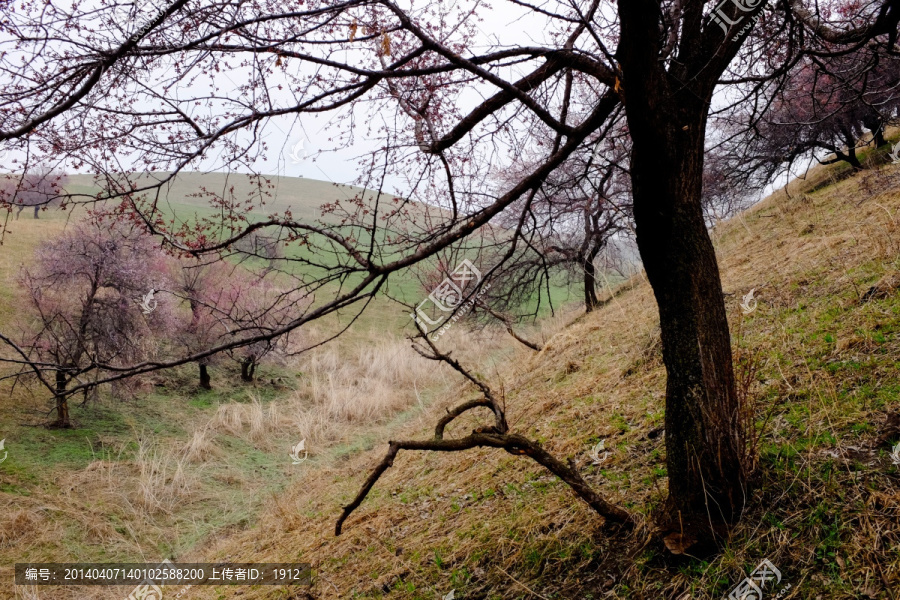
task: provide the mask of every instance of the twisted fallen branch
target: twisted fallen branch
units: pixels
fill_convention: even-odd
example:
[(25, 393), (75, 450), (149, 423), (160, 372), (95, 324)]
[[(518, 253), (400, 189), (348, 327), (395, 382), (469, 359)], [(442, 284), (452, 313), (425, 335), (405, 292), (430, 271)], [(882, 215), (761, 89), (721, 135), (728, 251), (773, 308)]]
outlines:
[[(501, 448), (511, 454), (528, 456), (558, 477), (571, 488), (574, 493), (608, 521), (629, 526), (635, 525), (634, 517), (626, 510), (607, 501), (584, 480), (572, 459), (564, 463), (543, 449), (540, 444), (516, 433), (510, 433), (503, 406), (489, 387), (466, 370), (448, 354), (440, 352), (420, 328), (420, 336), (430, 348), (426, 350), (414, 343), (413, 348), (425, 358), (446, 363), (478, 387), (483, 394), (483, 398), (466, 402), (448, 411), (437, 423), (433, 440), (390, 441), (388, 452), (368, 477), (354, 500), (344, 507), (335, 527), (335, 535), (340, 535), (345, 521), (363, 502), (372, 488), (387, 469), (391, 467), (400, 450), (455, 452), (481, 447)], [(494, 425), (474, 429), (470, 435), (455, 439), (444, 439), (445, 428), (454, 420), (467, 412), (479, 408), (488, 408), (494, 413)]]

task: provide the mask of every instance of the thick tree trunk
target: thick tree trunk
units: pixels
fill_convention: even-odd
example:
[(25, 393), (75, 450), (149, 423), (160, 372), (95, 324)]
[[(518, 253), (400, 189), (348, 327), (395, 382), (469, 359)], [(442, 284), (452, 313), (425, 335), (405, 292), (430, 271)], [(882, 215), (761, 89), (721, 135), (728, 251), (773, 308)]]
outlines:
[(57, 419), (53, 426), (61, 428), (69, 428), (71, 427), (67, 397), (64, 393), (66, 389), (67, 382), (65, 372), (57, 369), (55, 381), (56, 385), (55, 387), (56, 394), (55, 398), (56, 402)]
[(584, 291), (586, 312), (592, 312), (599, 304), (598, 298), (596, 292), (596, 270), (594, 262), (601, 249), (601, 245), (598, 244), (593, 247), (585, 258), (584, 267)]
[(888, 143), (884, 136), (885, 125), (880, 116), (873, 114), (863, 119), (863, 125), (872, 132), (874, 145), (878, 148)]
[(200, 387), (207, 390), (211, 390), (212, 389), (210, 376), (208, 372), (208, 366), (205, 364), (199, 364)]
[[(733, 370), (730, 335), (715, 252), (703, 218), (701, 199), (705, 132), (708, 111), (718, 74), (727, 62), (723, 59), (715, 69), (709, 66), (709, 55), (691, 55), (700, 47), (684, 46), (684, 55), (670, 66), (672, 74), (659, 59), (658, 25), (649, 0), (618, 0), (623, 31), (618, 56), (622, 64), (624, 101), (632, 145), (631, 174), (637, 241), (643, 264), (657, 301), (660, 319), (663, 360), (667, 373), (665, 426), (669, 496), (663, 513), (657, 517), (669, 549), (679, 554), (698, 542), (713, 542), (740, 515), (748, 497), (744, 434)], [(697, 22), (699, 11), (691, 17)]]
[[(686, 110), (675, 110), (672, 119), (656, 121), (663, 126), (649, 138), (670, 141), (660, 157), (662, 144), (646, 145), (635, 139), (632, 162), (634, 205), (638, 247), (659, 307), (663, 357), (667, 373), (665, 428), (669, 487), (669, 507), (662, 523), (682, 538), (670, 547), (688, 547), (695, 541), (711, 540), (719, 526), (736, 520), (744, 507), (748, 494), (744, 464), (745, 442), (733, 372), (730, 336), (715, 252), (703, 218), (701, 198), (705, 117), (691, 119)], [(649, 122), (641, 124), (645, 128), (655, 125)]]
[(843, 134), (847, 149), (845, 159), (855, 170), (862, 170), (862, 165), (860, 162), (856, 152), (856, 137), (850, 132), (845, 130)]
[(39, 213), (40, 207), (39, 205), (35, 205), (34, 208), (34, 219), (39, 219)]

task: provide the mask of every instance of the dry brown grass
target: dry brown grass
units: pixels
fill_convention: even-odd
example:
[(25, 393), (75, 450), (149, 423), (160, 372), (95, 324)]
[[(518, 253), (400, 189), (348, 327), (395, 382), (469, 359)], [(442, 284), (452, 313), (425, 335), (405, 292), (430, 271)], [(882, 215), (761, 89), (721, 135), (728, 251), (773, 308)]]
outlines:
[[(894, 217), (900, 214), (900, 195), (888, 188), (869, 193), (854, 178), (812, 193), (776, 194), (715, 231), (729, 313), (744, 331), (740, 343), (762, 359), (758, 375), (749, 385), (760, 435), (760, 487), (726, 551), (708, 561), (672, 561), (645, 537), (616, 538), (601, 533), (597, 517), (532, 462), (484, 449), (456, 455), (402, 453), (337, 539), (333, 535), (334, 520), (385, 450), (385, 446), (327, 463), (279, 498), (254, 532), (227, 537), (190, 555), (196, 559), (308, 560), (320, 573), (313, 597), (438, 598), (455, 588), (457, 598), (609, 598), (658, 599), (721, 598), (763, 558), (768, 557), (793, 585), (785, 599), (895, 599), (891, 587), (900, 588), (900, 488), (883, 454), (869, 453), (871, 462), (860, 468), (847, 448), (866, 446), (886, 412), (899, 408), (894, 390), (900, 390), (900, 303), (896, 296), (860, 303), (860, 294), (898, 265)], [(540, 355), (523, 349), (501, 368), (468, 363), (504, 392), (511, 426), (541, 440), (556, 455), (574, 457), (601, 492), (641, 513), (650, 513), (665, 496), (664, 443), (655, 432), (662, 421), (665, 375), (655, 353), (656, 307), (647, 284), (640, 282), (595, 313), (581, 318), (551, 338)], [(383, 437), (429, 437), (431, 424), (447, 406), (476, 393), (464, 387), (429, 407), (421, 418), (398, 426)], [(606, 439), (611, 458), (598, 469), (588, 466), (587, 452), (598, 439)], [(222, 589), (225, 598), (277, 598), (281, 591)], [(753, 287), (760, 307), (745, 318), (736, 304)], [(475, 416), (453, 425), (464, 432), (479, 421)]]
[[(385, 335), (366, 341), (355, 340), (349, 348), (321, 348), (293, 365), (304, 374), (301, 387), (286, 397), (263, 403), (252, 390), (245, 401), (220, 404), (210, 418), (190, 428), (191, 436), (182, 443), (144, 431), (134, 433), (133, 457), (126, 459), (126, 445), (108, 449), (85, 468), (61, 475), (59, 495), (41, 494), (10, 504), (17, 508), (0, 516), (3, 533), (0, 548), (27, 550), (26, 537), (47, 548), (48, 557), (58, 559), (63, 548), (58, 547), (60, 517), (71, 519), (66, 528), (86, 534), (85, 543), (104, 547), (112, 555), (145, 555), (148, 562), (158, 558), (157, 552), (147, 547), (148, 538), (171, 539), (173, 526), (180, 522), (180, 507), (204, 500), (200, 479), (212, 471), (217, 478), (245, 486), (240, 466), (230, 467), (229, 439), (240, 438), (254, 447), (274, 452), (289, 466), (287, 436), (294, 442), (305, 436), (313, 458), (375, 426), (387, 424), (395, 413), (412, 408), (420, 411), (442, 387), (458, 385), (447, 374), (413, 352), (405, 339)], [(467, 334), (460, 325), (444, 338), (466, 343), (459, 355), (487, 363), (500, 358), (513, 342), (503, 333), (491, 330)], [(123, 598), (129, 590), (73, 588), (62, 589), (17, 588), (21, 598)], [(54, 512), (49, 520), (33, 507), (52, 501)], [(271, 504), (291, 515), (279, 498)], [(114, 515), (119, 528), (111, 527), (109, 515)], [(58, 531), (41, 530), (51, 523)], [(310, 426), (318, 421), (321, 428), (318, 432)], [(90, 497), (92, 510), (84, 506)], [(21, 509), (23, 502), (33, 508)]]
[(178, 503), (185, 501), (190, 497), (196, 485), (193, 475), (187, 467), (188, 459), (187, 450), (176, 448), (166, 448), (142, 435), (138, 440), (138, 448), (134, 463), (138, 476), (137, 494), (134, 494), (134, 503), (150, 514), (161, 512), (171, 513)]
[[(434, 421), (450, 406), (477, 393), (429, 364), (396, 369), (393, 361), (361, 353), (347, 366), (325, 350), (305, 362), (303, 385), (290, 400), (279, 400), (273, 417), (251, 401), (223, 409), (181, 450), (186, 460), (206, 465), (226, 457), (215, 436), (233, 434), (261, 446), (285, 431), (309, 438), (316, 461), (310, 461), (286, 492), (273, 497), (258, 524), (250, 531), (223, 533), (178, 556), (180, 560), (312, 561), (320, 576), (312, 591), (314, 598), (440, 598), (454, 588), (457, 598), (598, 598), (655, 600), (720, 599), (763, 558), (770, 558), (792, 585), (786, 600), (896, 600), (900, 581), (900, 484), (883, 452), (867, 450), (887, 412), (900, 409), (900, 299), (896, 293), (862, 302), (864, 292), (900, 267), (895, 219), (900, 219), (900, 197), (890, 183), (899, 170), (891, 165), (864, 187), (858, 178), (842, 180), (821, 169), (793, 187), (789, 198), (779, 193), (714, 231), (729, 313), (742, 335), (734, 341), (761, 361), (756, 378), (748, 383), (759, 440), (760, 484), (726, 551), (707, 560), (671, 560), (649, 539), (647, 527), (630, 537), (611, 536), (600, 530), (599, 519), (560, 484), (526, 459), (484, 449), (454, 455), (402, 453), (337, 539), (333, 535), (334, 520), (387, 448), (383, 442), (361, 452), (324, 453), (328, 444), (352, 441), (364, 431), (378, 439), (430, 437)], [(613, 298), (604, 308), (550, 334), (540, 354), (521, 347), (506, 361), (499, 337), (481, 343), (457, 329), (454, 354), (504, 393), (511, 427), (541, 441), (556, 455), (574, 457), (589, 480), (612, 500), (649, 515), (665, 497), (664, 444), (660, 430), (666, 376), (658, 358), (656, 305), (649, 287), (637, 276), (633, 288)], [(280, 599), (305, 597), (301, 590), (196, 587), (186, 598)], [(73, 515), (98, 543), (125, 544), (102, 527), (100, 516), (81, 510)], [(48, 527), (39, 507), (47, 499), (15, 507), (26, 512), (14, 530)], [(438, 398), (423, 396), (424, 410), (391, 424), (386, 416), (419, 405), (416, 390), (445, 388)], [(590, 466), (589, 449), (602, 438), (611, 456), (599, 468)], [(111, 474), (99, 463), (94, 474), (83, 474), (88, 489), (102, 489)], [(737, 303), (753, 287), (760, 305), (752, 315), (742, 316)], [(473, 414), (453, 424), (449, 436), (490, 421)], [(68, 599), (52, 590), (33, 597)], [(30, 538), (20, 532), (16, 545)]]
[[(287, 397), (271, 402), (266, 406), (251, 395), (250, 402), (232, 402), (220, 405), (211, 421), (197, 430), (191, 443), (209, 452), (210, 437), (215, 432), (224, 432), (244, 438), (258, 446), (270, 449), (270, 441), (288, 436), (297, 441), (305, 439), (312, 455), (349, 440), (359, 433), (385, 423), (399, 412), (416, 407), (422, 408), (438, 391), (455, 382), (450, 373), (438, 364), (425, 360), (413, 351), (408, 340), (389, 334), (381, 334), (347, 344), (320, 347), (302, 356), (293, 366), (301, 372), (300, 387)], [(488, 361), (492, 353), (501, 353), (513, 343), (497, 330), (469, 332), (460, 327), (446, 336), (466, 346), (460, 351), (472, 361)], [(192, 451), (192, 458), (201, 450)]]

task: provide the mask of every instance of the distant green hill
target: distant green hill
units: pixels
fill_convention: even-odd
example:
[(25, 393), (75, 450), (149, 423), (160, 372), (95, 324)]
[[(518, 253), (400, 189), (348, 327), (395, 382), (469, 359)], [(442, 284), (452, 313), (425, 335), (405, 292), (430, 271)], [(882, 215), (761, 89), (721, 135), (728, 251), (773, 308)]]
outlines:
[[(194, 213), (199, 216), (208, 216), (219, 212), (210, 206), (209, 199), (216, 196), (243, 202), (250, 201), (256, 206), (251, 213), (261, 218), (274, 212), (280, 213), (289, 209), (295, 218), (304, 221), (310, 221), (322, 218), (321, 205), (329, 203), (348, 200), (363, 192), (363, 188), (299, 177), (264, 176), (254, 177), (245, 174), (208, 172), (182, 172), (159, 190), (160, 208), (187, 220)], [(70, 175), (66, 190), (71, 194), (94, 196), (102, 190), (94, 175)], [(166, 179), (169, 173), (148, 173), (131, 179), (141, 187)], [(365, 198), (374, 199), (374, 192), (368, 191)], [(148, 192), (145, 197), (152, 198)]]
[[(341, 202), (348, 212), (356, 207), (350, 200), (361, 195), (368, 205), (375, 201), (375, 192), (359, 187), (300, 177), (265, 176), (255, 177), (245, 174), (209, 172), (183, 172), (159, 188), (157, 205), (165, 220), (175, 217), (178, 222), (192, 222), (206, 218), (218, 223), (222, 216), (221, 210), (209, 202), (213, 197), (224, 198), (252, 207), (247, 216), (250, 221), (261, 220), (273, 213), (282, 214), (289, 209), (294, 220), (308, 223), (319, 221), (335, 224), (339, 216), (321, 213), (323, 205)], [(0, 323), (5, 323), (4, 313), (12, 309), (13, 279), (20, 265), (27, 263), (34, 250), (41, 241), (58, 235), (70, 220), (82, 216), (86, 201), (101, 194), (103, 187), (93, 174), (69, 175), (64, 189), (74, 197), (75, 205), (65, 212), (53, 208), (40, 212), (40, 222), (31, 224), (31, 213), (23, 212), (18, 223), (7, 238), (0, 261), (0, 281), (6, 279), (10, 285), (0, 285)], [(309, 259), (332, 267), (340, 257), (328, 252), (311, 253), (308, 247), (293, 244), (284, 249), (284, 257), (300, 261), (279, 265), (284, 270), (313, 277), (323, 275), (325, 271), (309, 266)], [(388, 290), (392, 298), (416, 304), (425, 294), (417, 278), (406, 270), (392, 276)], [(402, 327), (408, 324), (408, 313), (393, 302), (380, 298), (375, 303), (379, 308), (368, 311), (365, 325), (383, 328), (385, 310), (392, 314), (391, 325)], [(413, 203), (406, 207), (408, 216), (401, 226), (405, 228), (423, 229), (441, 218), (441, 208)], [(168, 178), (168, 172), (129, 175), (129, 180), (139, 187), (146, 187)], [(573, 300), (570, 290), (559, 281), (554, 281), (551, 287), (554, 306)], [(345, 233), (364, 244), (368, 238), (365, 230), (347, 227)], [(394, 196), (381, 196), (383, 210), (395, 209)], [(340, 283), (334, 282), (323, 289), (323, 293), (335, 293)], [(251, 259), (245, 266), (265, 265), (264, 259)], [(380, 229), (378, 239), (383, 242), (388, 232)], [(379, 260), (390, 260), (391, 254), (383, 254)], [(352, 285), (356, 278), (349, 278), (343, 285)], [(151, 200), (151, 192), (144, 192), (144, 199)], [(385, 224), (379, 217), (378, 224), (382, 228)]]

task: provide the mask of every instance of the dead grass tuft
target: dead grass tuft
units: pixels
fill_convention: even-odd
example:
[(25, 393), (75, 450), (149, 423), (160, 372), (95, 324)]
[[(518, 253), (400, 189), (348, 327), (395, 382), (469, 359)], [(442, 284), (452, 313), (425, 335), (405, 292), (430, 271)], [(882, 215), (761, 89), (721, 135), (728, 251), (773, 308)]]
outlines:
[(137, 489), (133, 495), (135, 504), (151, 514), (161, 512), (170, 513), (179, 502), (183, 502), (191, 496), (196, 485), (194, 472), (187, 468), (188, 458), (183, 450), (171, 447), (164, 447), (144, 434), (138, 438), (138, 445), (133, 467), (137, 472)]

